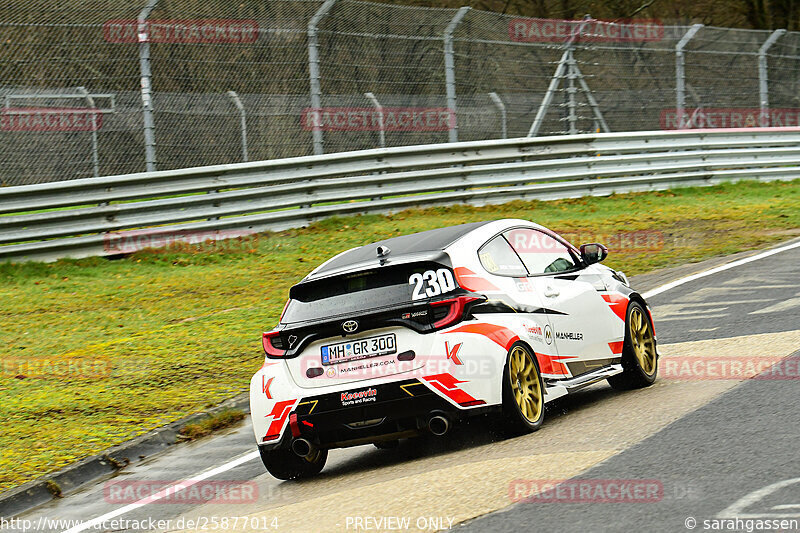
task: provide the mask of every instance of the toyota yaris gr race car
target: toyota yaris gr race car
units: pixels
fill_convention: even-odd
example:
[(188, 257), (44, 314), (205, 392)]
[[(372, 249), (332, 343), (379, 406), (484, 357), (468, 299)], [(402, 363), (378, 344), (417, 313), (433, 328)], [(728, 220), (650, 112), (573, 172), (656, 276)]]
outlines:
[(586, 244), (577, 249), (553, 232), (529, 221), (510, 219), (453, 226), (390, 239), (348, 250), (323, 263), (290, 289), (289, 298), (276, 329), (262, 334), (266, 361), (251, 380), (250, 397), (253, 426), (263, 462), (270, 473), (280, 479), (304, 478), (321, 472), (329, 449), (371, 443), (381, 447), (427, 432), (442, 436), (458, 420), (481, 413), (498, 417), (515, 432), (535, 431), (543, 423), (545, 403), (604, 379), (619, 390), (648, 386), (656, 380), (658, 355), (651, 313), (644, 299), (629, 286), (626, 275), (599, 264), (608, 253), (601, 244)]

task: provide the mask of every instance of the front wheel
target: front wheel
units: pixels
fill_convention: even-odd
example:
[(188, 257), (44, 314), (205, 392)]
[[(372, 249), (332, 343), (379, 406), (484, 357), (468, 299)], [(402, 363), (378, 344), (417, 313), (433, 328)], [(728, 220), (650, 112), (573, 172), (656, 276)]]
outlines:
[(625, 340), (622, 357), (623, 372), (607, 379), (609, 383), (613, 388), (620, 390), (627, 390), (645, 387), (651, 385), (657, 378), (657, 357), (656, 342), (651, 321), (640, 302), (631, 301), (627, 311)]
[(513, 433), (523, 433), (535, 431), (542, 425), (544, 417), (544, 388), (537, 361), (530, 349), (522, 343), (516, 343), (509, 350), (503, 376), (503, 410), (507, 426)]
[(274, 477), (281, 480), (301, 479), (315, 476), (320, 473), (326, 463), (328, 452), (324, 449), (317, 450), (308, 457), (301, 457), (290, 450), (280, 449), (267, 450), (259, 446), (261, 459), (269, 473)]

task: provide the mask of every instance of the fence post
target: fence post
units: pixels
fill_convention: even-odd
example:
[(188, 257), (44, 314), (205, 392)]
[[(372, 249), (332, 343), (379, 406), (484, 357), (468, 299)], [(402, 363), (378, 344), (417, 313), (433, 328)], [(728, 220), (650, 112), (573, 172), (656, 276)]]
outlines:
[(705, 25), (701, 24), (695, 24), (688, 30), (676, 45), (675, 51), (676, 55), (676, 109), (678, 124), (678, 129), (683, 129), (685, 124), (684, 114), (685, 102), (685, 65), (683, 49), (695, 35)]
[(383, 107), (372, 92), (364, 93), (366, 98), (369, 99), (376, 109), (380, 123), (379, 124), (379, 140), (381, 148), (385, 147), (385, 137), (384, 120)]
[(761, 127), (766, 127), (771, 125), (771, 120), (769, 114), (768, 74), (767, 69), (767, 59), (766, 54), (768, 50), (780, 37), (786, 33), (786, 29), (777, 29), (766, 40), (759, 49), (758, 56), (759, 89), (760, 97), (760, 115), (759, 122)]
[(321, 97), (321, 92), (319, 66), (318, 35), (318, 26), (321, 21), (334, 5), (337, 0), (326, 0), (310, 20), (307, 27), (308, 43), (309, 71), (310, 83), (310, 91), (313, 125), (312, 129), (313, 141), (313, 154), (320, 155), (324, 153), (323, 136), (320, 121)]
[[(92, 151), (93, 173), (93, 177), (99, 177), (99, 167), (98, 142), (96, 120), (96, 113), (90, 111), (90, 116), (92, 139)], [(89, 93), (86, 88), (82, 86), (78, 88), (79, 93), (83, 95), (90, 110), (95, 109), (96, 107), (93, 97)]]
[(458, 127), (456, 113), (456, 97), (454, 55), (453, 35), (457, 27), (470, 9), (467, 5), (458, 10), (446, 28), (443, 36), (444, 46), (445, 74), (447, 105), (450, 116), (449, 142), (458, 142)]
[(248, 146), (247, 137), (246, 114), (245, 109), (237, 93), (230, 89), (227, 93), (240, 113), (241, 134), (242, 152), (242, 158), (243, 162), (248, 162)]
[(156, 170), (155, 138), (152, 99), (151, 80), (152, 76), (150, 62), (149, 32), (146, 21), (152, 11), (156, 6), (159, 0), (150, 0), (140, 13), (137, 20), (138, 24), (139, 57), (141, 80), (141, 91), (143, 107), (143, 128), (145, 147), (146, 170), (150, 172)]
[(506, 108), (499, 95), (495, 92), (488, 93), (490, 98), (498, 109), (500, 113), (501, 117), (501, 124), (502, 138), (505, 139), (507, 138), (507, 115)]

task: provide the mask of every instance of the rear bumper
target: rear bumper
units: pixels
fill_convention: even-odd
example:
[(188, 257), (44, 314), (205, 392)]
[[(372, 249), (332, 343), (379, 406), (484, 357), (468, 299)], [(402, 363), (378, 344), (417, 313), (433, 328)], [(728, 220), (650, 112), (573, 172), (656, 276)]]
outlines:
[(466, 409), (457, 408), (415, 378), (401, 381), (376, 385), (349, 393), (338, 392), (302, 398), (289, 416), (289, 423), (278, 443), (265, 445), (270, 448), (287, 446), (294, 438), (304, 438), (319, 448), (337, 448), (410, 437), (426, 431), (429, 419), (435, 415), (441, 415), (453, 422), (465, 417), (481, 414), (494, 408), (481, 405)]

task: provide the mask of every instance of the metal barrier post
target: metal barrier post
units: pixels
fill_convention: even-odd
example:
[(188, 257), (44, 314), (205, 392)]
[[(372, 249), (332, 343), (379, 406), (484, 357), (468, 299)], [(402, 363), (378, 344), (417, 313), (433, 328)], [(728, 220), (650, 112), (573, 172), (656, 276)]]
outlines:
[[(99, 167), (98, 142), (96, 120), (96, 114), (90, 111), (90, 116), (92, 139), (92, 149), (93, 177), (99, 177)], [(93, 98), (86, 89), (85, 87), (78, 87), (78, 91), (83, 95), (90, 110), (92, 110), (96, 108), (95, 102)]]
[(318, 26), (321, 21), (334, 5), (337, 0), (326, 0), (308, 23), (307, 33), (308, 37), (308, 46), (310, 89), (310, 93), (312, 112), (312, 119), (314, 122), (312, 131), (313, 141), (313, 153), (316, 155), (324, 154), (323, 135), (320, 122), (321, 96), (321, 91), (319, 67), (318, 34)]
[(496, 92), (487, 93), (491, 99), (500, 112), (501, 118), (502, 138), (505, 139), (507, 138), (507, 115), (506, 108), (504, 104), (499, 96)]
[(458, 129), (456, 111), (457, 110), (456, 97), (454, 55), (453, 34), (460, 23), (470, 9), (467, 5), (458, 10), (446, 28), (443, 36), (444, 44), (445, 74), (447, 104), (451, 118), (448, 138), (449, 142), (458, 142)]
[(159, 0), (150, 0), (140, 13), (137, 20), (138, 25), (139, 56), (141, 80), (141, 91), (143, 107), (143, 128), (145, 147), (146, 170), (150, 172), (156, 170), (156, 162), (155, 143), (151, 80), (152, 76), (150, 61), (149, 31), (146, 22), (150, 14), (157, 4)]
[(683, 50), (685, 47), (698, 31), (705, 26), (702, 24), (695, 24), (688, 30), (676, 45), (675, 51), (676, 55), (676, 111), (678, 123), (678, 129), (683, 129), (686, 123), (684, 115), (685, 103), (685, 63)]
[(235, 91), (231, 90), (227, 92), (227, 93), (240, 113), (241, 132), (242, 152), (242, 161), (247, 163), (248, 159), (247, 127), (246, 124), (246, 111), (238, 95)]
[(376, 109), (380, 123), (379, 126), (379, 142), (381, 147), (385, 147), (385, 135), (384, 122), (383, 107), (372, 92), (364, 93), (366, 98), (369, 99)]
[(760, 97), (760, 113), (759, 122), (761, 127), (766, 127), (770, 125), (771, 121), (769, 115), (768, 75), (767, 68), (767, 59), (766, 54), (768, 50), (780, 37), (786, 33), (786, 29), (778, 29), (773, 32), (766, 40), (759, 49), (758, 56), (759, 89)]

